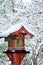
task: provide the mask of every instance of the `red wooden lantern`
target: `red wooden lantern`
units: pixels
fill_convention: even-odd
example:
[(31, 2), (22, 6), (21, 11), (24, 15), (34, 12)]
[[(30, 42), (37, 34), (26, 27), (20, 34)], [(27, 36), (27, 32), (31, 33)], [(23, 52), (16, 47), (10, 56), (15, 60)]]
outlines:
[(28, 35), (31, 37), (33, 37), (33, 33), (32, 35), (29, 31), (28, 33), (28, 29), (27, 31), (26, 29), (23, 25), (20, 29), (15, 32), (15, 31), (11, 33), (8, 37), (5, 37), (5, 41), (8, 41), (8, 50), (3, 52), (6, 53), (12, 63), (12, 65), (20, 65), (22, 60), (23, 60), (24, 56), (25, 58), (26, 53), (30, 53), (30, 52), (25, 50), (25, 44), (24, 39), (25, 41), (25, 36)]

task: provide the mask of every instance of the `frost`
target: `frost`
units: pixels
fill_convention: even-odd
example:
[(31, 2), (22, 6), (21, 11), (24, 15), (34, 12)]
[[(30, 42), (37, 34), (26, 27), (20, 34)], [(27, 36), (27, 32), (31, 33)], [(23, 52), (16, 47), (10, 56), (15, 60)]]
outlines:
[[(33, 65), (33, 62), (38, 64), (38, 65), (43, 65), (42, 63), (43, 63), (42, 61), (43, 61), (42, 59), (42, 56), (40, 51), (40, 44), (43, 44), (43, 0), (32, 0), (31, 4), (28, 3), (23, 3), (23, 1), (22, 0), (0, 0), (0, 36), (3, 33), (3, 34), (6, 33), (7, 35), (10, 34), (12, 31), (14, 32), (13, 30), (14, 30), (14, 27), (13, 30), (10, 30), (11, 29), (11, 27), (13, 27), (17, 25), (19, 29), (22, 25), (20, 23), (25, 22), (25, 25), (24, 25), (26, 29), (28, 29), (31, 30), (34, 33), (34, 38), (31, 39), (29, 36), (28, 38), (26, 37), (27, 39), (25, 40), (25, 43), (27, 43), (27, 45), (25, 44), (25, 48), (26, 48), (26, 50), (30, 50), (32, 52), (29, 55), (26, 55), (26, 60), (28, 61), (26, 65), (28, 65), (28, 62), (30, 62), (30, 64), (29, 65)], [(36, 59), (38, 60), (38, 63), (33, 60), (36, 60)], [(27, 60), (27, 57), (29, 57), (29, 60)], [(8, 32), (10, 30), (11, 32)], [(3, 63), (0, 64), (3, 65)], [(7, 34), (6, 32), (8, 32)], [(7, 62), (5, 63), (6, 64)], [(37, 58), (37, 57), (39, 57)], [(19, 25), (20, 24), (20, 25)], [(18, 30), (18, 29), (17, 29)], [(16, 30), (15, 30), (16, 31)], [(5, 32), (4, 31), (5, 31)], [(4, 32), (4, 33), (3, 33)], [(40, 58), (39, 58), (40, 57)], [(32, 64), (31, 63), (32, 63)], [(41, 63), (41, 64), (40, 64)], [(34, 64), (35, 65), (35, 64)]]

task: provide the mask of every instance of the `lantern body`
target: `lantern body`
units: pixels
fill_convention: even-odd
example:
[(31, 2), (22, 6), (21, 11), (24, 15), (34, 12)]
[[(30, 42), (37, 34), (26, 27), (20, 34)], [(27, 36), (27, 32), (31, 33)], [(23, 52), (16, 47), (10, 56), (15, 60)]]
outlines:
[(25, 38), (25, 35), (29, 35), (30, 37), (34, 36), (26, 30), (25, 29), (24, 27), (21, 27), (19, 30), (10, 34), (7, 39), (8, 43), (8, 50), (5, 52), (9, 58), (12, 64), (13, 65), (20, 65), (22, 60), (23, 60), (24, 56), (25, 58), (26, 53), (30, 53), (28, 52), (26, 52), (25, 47), (25, 40), (24, 42)]

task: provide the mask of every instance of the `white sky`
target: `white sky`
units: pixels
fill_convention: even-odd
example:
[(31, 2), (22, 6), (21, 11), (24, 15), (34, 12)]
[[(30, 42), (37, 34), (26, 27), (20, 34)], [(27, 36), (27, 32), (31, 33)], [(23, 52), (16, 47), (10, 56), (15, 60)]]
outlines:
[(21, 0), (25, 3), (27, 2), (31, 3), (32, 0)]

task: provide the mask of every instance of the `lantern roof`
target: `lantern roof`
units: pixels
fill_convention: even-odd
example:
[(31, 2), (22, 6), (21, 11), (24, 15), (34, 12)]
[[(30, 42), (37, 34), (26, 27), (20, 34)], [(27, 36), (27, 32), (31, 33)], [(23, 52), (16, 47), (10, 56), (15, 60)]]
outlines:
[[(7, 30), (1, 33), (0, 32), (0, 37), (7, 37), (11, 34), (15, 32), (19, 31), (19, 28), (20, 30), (23, 26), (25, 30), (31, 34), (34, 35), (34, 32), (29, 29), (26, 24), (23, 23), (25, 22), (21, 22), (21, 23), (14, 25), (13, 25)], [(23, 30), (23, 32), (24, 32), (24, 31)]]

